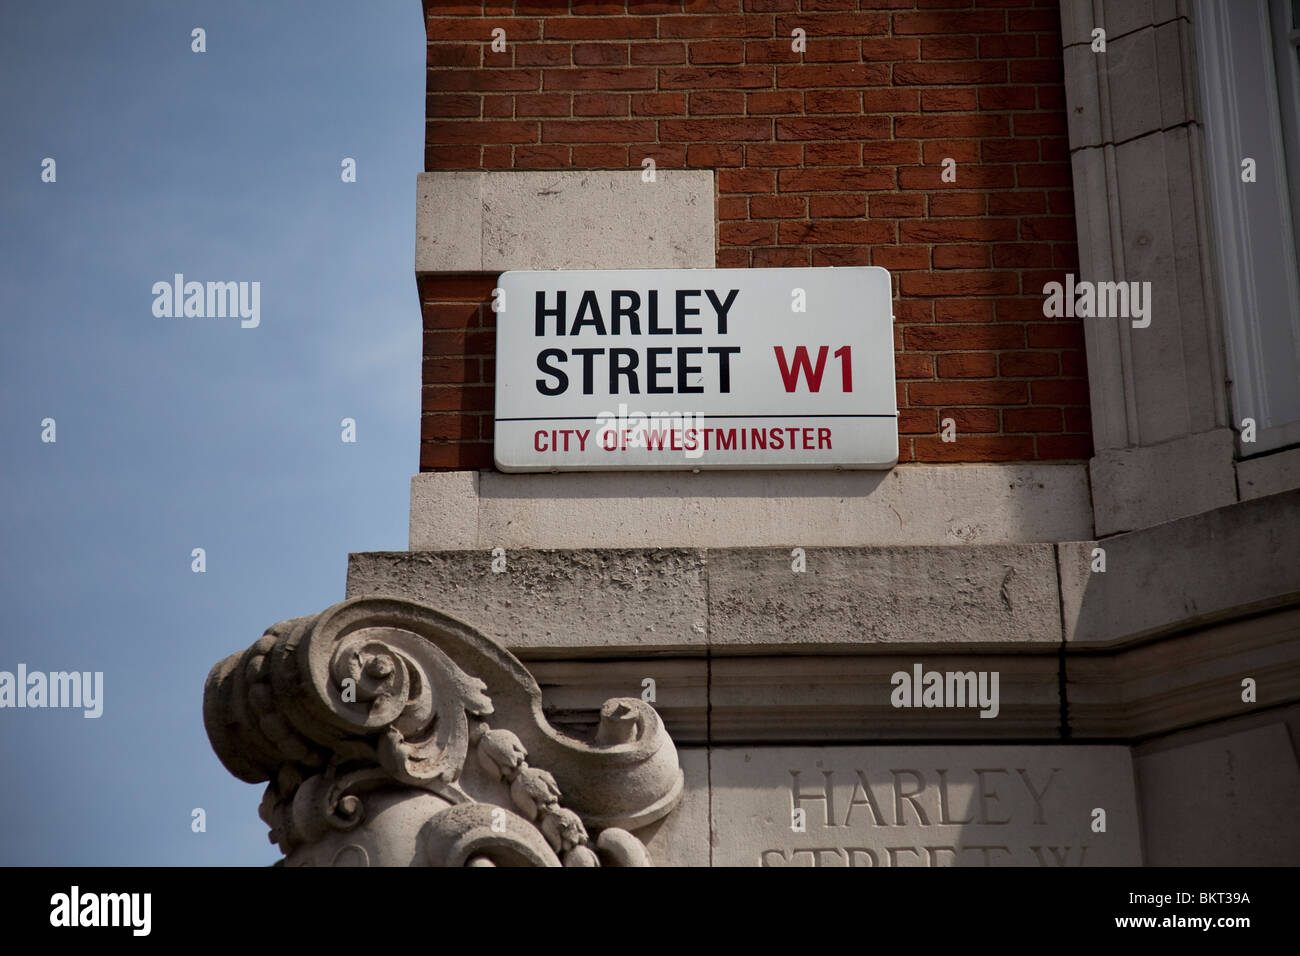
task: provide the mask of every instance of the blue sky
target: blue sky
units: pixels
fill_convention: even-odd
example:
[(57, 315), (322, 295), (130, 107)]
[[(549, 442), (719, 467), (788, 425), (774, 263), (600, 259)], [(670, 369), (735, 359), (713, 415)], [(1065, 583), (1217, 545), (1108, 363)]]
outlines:
[[(201, 724), (202, 683), (214, 662), (247, 646), (275, 621), (319, 611), (343, 598), (347, 552), (406, 548), (408, 480), (418, 468), (421, 329), (413, 266), (416, 178), (423, 161), (424, 38), (418, 1), (41, 2), (0, 5), (0, 173), (0, 669), (103, 671), (104, 716), (87, 720), (79, 710), (0, 710), (0, 864), (266, 864), (279, 857), (255, 811), (263, 788), (238, 782), (216, 761)], [(178, 272), (193, 280), (261, 282), (261, 323), (245, 330), (235, 318), (155, 318), (151, 287)], [(342, 158), (356, 158), (357, 183), (341, 182)], [(57, 442), (41, 442), (41, 420), (56, 419)], [(341, 441), (341, 419), (357, 422), (356, 444)], [(41, 182), (43, 158), (56, 159), (57, 182)], [(190, 51), (194, 27), (206, 29), (206, 53)], [(191, 811), (206, 810), (207, 832), (191, 832)], [(190, 571), (195, 547), (206, 549), (207, 572)]]

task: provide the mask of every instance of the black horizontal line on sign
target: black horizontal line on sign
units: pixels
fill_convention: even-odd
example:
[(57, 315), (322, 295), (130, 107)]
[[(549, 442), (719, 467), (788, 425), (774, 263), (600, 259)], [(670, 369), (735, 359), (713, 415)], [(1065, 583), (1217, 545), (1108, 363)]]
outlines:
[[(681, 413), (644, 413), (628, 414), (625, 418), (674, 418), (707, 417), (715, 419), (747, 419), (751, 418), (766, 419), (797, 418), (897, 418), (897, 413), (845, 414), (837, 414), (729, 415), (714, 415), (698, 412), (685, 412)], [(507, 418), (495, 418), (495, 422), (564, 421), (597, 421), (602, 418), (618, 419), (618, 415), (598, 416), (554, 416)]]

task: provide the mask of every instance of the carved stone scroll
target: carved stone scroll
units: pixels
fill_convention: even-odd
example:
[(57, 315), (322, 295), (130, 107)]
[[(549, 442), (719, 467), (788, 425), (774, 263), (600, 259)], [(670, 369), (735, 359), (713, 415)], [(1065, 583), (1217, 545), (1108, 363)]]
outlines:
[(430, 608), (396, 598), (368, 597), (341, 602), (317, 615), (277, 623), (247, 650), (224, 659), (208, 674), (203, 715), (210, 741), (225, 767), (243, 781), (268, 784), (259, 812), (290, 865), (545, 866), (650, 865), (646, 849), (633, 832), (670, 814), (681, 797), (683, 781), (674, 746), (653, 707), (635, 697), (606, 700), (594, 740), (581, 740), (556, 730), (544, 717), (539, 685), (513, 655), (469, 626)]

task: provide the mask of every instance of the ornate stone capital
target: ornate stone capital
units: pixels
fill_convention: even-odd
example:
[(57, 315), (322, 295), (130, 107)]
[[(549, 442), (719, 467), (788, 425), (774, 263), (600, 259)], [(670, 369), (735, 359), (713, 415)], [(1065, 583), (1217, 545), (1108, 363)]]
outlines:
[(242, 781), (269, 783), (259, 812), (290, 865), (650, 865), (646, 849), (632, 832), (668, 815), (680, 799), (683, 782), (675, 748), (654, 708), (636, 697), (606, 700), (594, 740), (579, 740), (552, 727), (543, 714), (541, 690), (514, 655), (465, 624), (425, 606), (394, 598), (368, 597), (342, 602), (316, 615), (277, 623), (247, 650), (224, 659), (210, 671), (204, 694), (204, 719), (210, 741), (225, 767)]

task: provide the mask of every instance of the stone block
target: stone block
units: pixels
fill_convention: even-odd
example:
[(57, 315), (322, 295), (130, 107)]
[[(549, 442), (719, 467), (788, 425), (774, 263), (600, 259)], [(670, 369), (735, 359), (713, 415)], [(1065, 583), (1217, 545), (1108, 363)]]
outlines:
[[(1127, 748), (1108, 746), (918, 746), (914, 747), (718, 748), (712, 752), (713, 865), (894, 866), (1140, 866), (1142, 859), (1131, 759)], [(1095, 810), (1105, 810), (1105, 832), (1094, 832)], [(795, 809), (804, 810), (803, 832), (792, 830)]]
[(634, 650), (644, 654), (705, 645), (706, 609), (702, 553), (686, 548), (637, 551), (577, 551), (515, 550), (506, 552), (506, 571), (493, 572), (491, 551), (373, 552), (349, 555), (347, 596), (388, 595), (430, 605), (470, 625), (512, 650), (550, 653), (557, 657), (575, 651), (607, 657)]
[(1294, 811), (1300, 804), (1300, 775), (1295, 750), (1285, 725), (1281, 722), (1245, 731), (1181, 744), (1182, 734), (1135, 750), (1134, 761), (1141, 804), (1148, 864), (1158, 866), (1295, 866), (1300, 859), (1300, 820)]
[(1052, 544), (951, 547), (806, 549), (806, 573), (793, 573), (790, 551), (765, 549), (710, 550), (708, 557), (710, 643), (735, 650), (810, 644), (823, 649), (868, 645), (930, 645), (944, 641), (973, 648), (987, 645), (1053, 643), (1061, 640), (1056, 561)]

